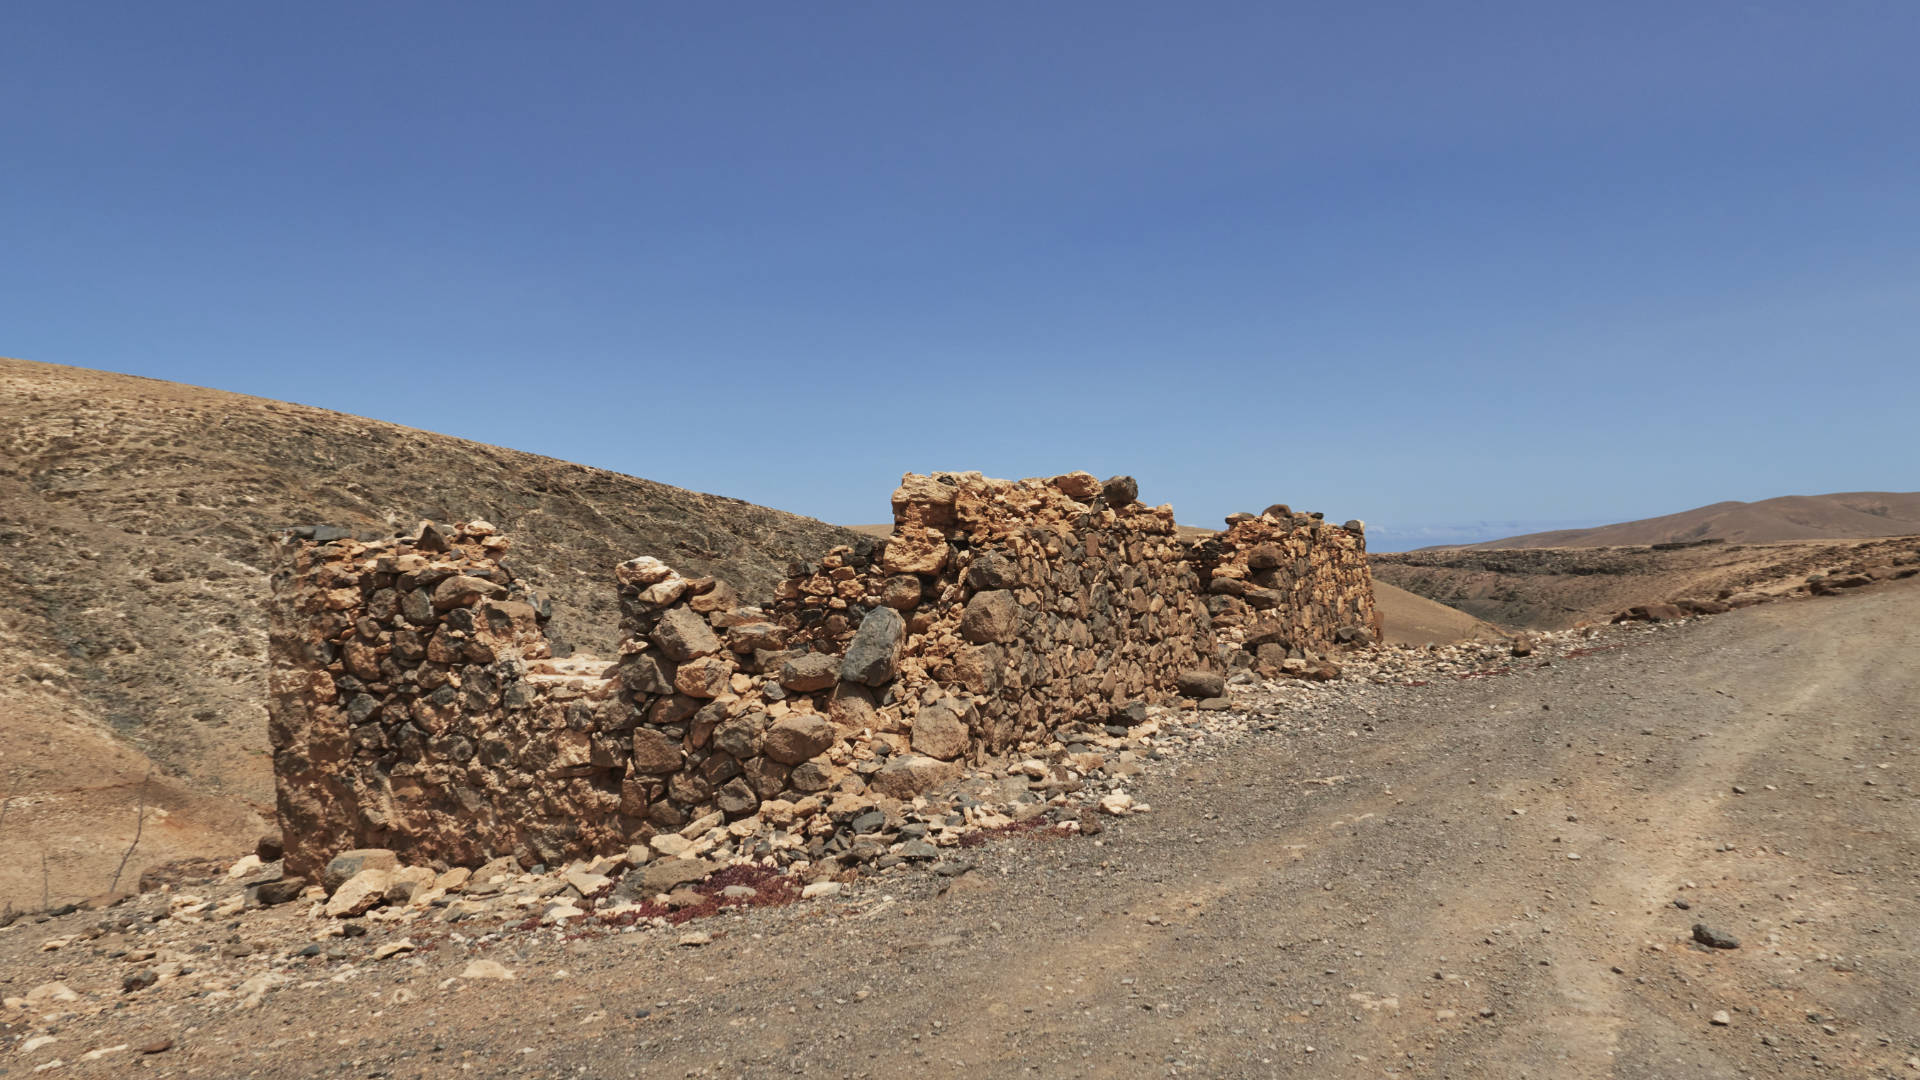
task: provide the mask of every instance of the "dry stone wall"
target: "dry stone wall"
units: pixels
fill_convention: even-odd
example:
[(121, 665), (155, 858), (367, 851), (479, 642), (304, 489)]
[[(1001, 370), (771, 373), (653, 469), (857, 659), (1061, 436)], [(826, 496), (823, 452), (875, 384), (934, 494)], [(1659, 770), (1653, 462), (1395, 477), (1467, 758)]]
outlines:
[(662, 837), (706, 836), (702, 849), (779, 860), (813, 852), (856, 814), (890, 811), (992, 755), (1046, 746), (1088, 726), (1138, 721), (1149, 704), (1217, 693), (1229, 664), (1253, 662), (1266, 623), (1284, 627), (1289, 648), (1329, 648), (1343, 627), (1376, 630), (1359, 531), (1261, 516), (1197, 548), (1179, 539), (1170, 507), (1139, 504), (1133, 480), (1077, 474), (1011, 483), (974, 474), (907, 475), (894, 495), (895, 535), (832, 549), (816, 563), (795, 565), (767, 606), (744, 605), (725, 581), (686, 577), (654, 557), (633, 558), (615, 569), (625, 640), (617, 660), (552, 659), (539, 598), (521, 590), (499, 559), (509, 544), (482, 521), (374, 543), (284, 538), (271, 641), (271, 734), (289, 873), (312, 873), (341, 850), (378, 847), (469, 866), (501, 854), (551, 864)]
[(1315, 514), (1297, 513), (1284, 505), (1275, 505), (1258, 515), (1236, 514), (1228, 519), (1228, 529), (1196, 545), (1194, 560), (1222, 637), (1238, 643), (1247, 655), (1236, 657), (1270, 676), (1285, 674), (1330, 678), (1326, 654), (1335, 648), (1368, 645), (1381, 640), (1381, 618), (1375, 607), (1362, 523), (1356, 520), (1335, 527)]

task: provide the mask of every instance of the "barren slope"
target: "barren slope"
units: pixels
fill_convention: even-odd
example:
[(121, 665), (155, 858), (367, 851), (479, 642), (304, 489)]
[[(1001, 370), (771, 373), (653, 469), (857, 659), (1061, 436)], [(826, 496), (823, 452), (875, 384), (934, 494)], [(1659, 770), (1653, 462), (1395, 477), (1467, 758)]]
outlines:
[(1376, 608), (1381, 614), (1385, 639), (1388, 643), (1417, 646), (1502, 636), (1503, 631), (1498, 627), (1464, 611), (1413, 593), (1385, 581), (1376, 574), (1373, 584)]
[(1369, 556), (1375, 578), (1505, 627), (1516, 629), (1559, 629), (1608, 618), (1630, 606), (1691, 597), (1712, 598), (1725, 593), (1751, 592), (1779, 594), (1803, 588), (1806, 576), (1860, 563), (1881, 562), (1920, 551), (1920, 536), (1844, 542), (1792, 542), (1758, 545), (1714, 544), (1659, 551), (1651, 547), (1494, 549), (1448, 548)]
[(1556, 548), (1647, 545), (1712, 540), (1753, 544), (1779, 541), (1864, 538), (1920, 534), (1920, 493), (1854, 492), (1807, 496), (1786, 496), (1754, 502), (1727, 501), (1664, 516), (1591, 528), (1534, 533), (1466, 546), (1479, 549)]
[[(770, 588), (790, 558), (815, 555), (851, 535), (811, 519), (592, 468), (318, 409), (146, 379), (16, 360), (0, 360), (0, 669), (11, 690), (0, 790), (17, 774), (23, 799), (98, 787), (110, 777), (126, 797), (97, 806), (63, 835), (126, 835), (135, 814), (125, 776), (141, 773), (148, 754), (185, 797), (229, 800), (221, 821), (272, 805), (264, 723), (265, 535), (294, 524), (328, 524), (375, 535), (429, 519), (486, 518), (513, 535), (515, 572), (555, 598), (554, 636), (595, 651), (613, 648), (617, 615), (610, 568), (636, 554), (657, 554), (690, 573), (719, 574), (750, 592)], [(75, 872), (51, 891), (68, 899), (103, 887), (112, 865), (73, 857)], [(215, 850), (228, 853), (251, 842), (259, 820), (226, 830)], [(39, 867), (33, 859), (31, 893), (37, 900)], [(128, 762), (113, 738), (137, 753)]]

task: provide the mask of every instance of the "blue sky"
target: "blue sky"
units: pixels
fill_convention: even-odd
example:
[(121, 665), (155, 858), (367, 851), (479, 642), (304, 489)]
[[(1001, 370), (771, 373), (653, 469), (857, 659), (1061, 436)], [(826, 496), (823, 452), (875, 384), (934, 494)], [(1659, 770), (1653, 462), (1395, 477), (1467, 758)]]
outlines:
[(1644, 516), (1716, 501), (1841, 490), (1920, 488), (1920, 64), (1920, 4), (1457, 4), (514, 4), (468, 1), (369, 5), (11, 3), (0, 27), (0, 354), (140, 374), (308, 403), (570, 459), (845, 522), (881, 521), (901, 471), (976, 468), (998, 476), (1129, 472), (1193, 524), (1276, 501), (1369, 520), (1378, 549)]

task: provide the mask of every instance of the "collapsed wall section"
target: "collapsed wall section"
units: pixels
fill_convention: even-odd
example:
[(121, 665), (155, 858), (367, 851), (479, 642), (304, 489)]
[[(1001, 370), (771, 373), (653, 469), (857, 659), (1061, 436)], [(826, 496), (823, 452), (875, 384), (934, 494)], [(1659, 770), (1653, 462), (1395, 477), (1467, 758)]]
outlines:
[[(312, 871), (342, 849), (377, 846), (465, 865), (508, 853), (529, 864), (616, 851), (665, 831), (704, 835), (703, 849), (765, 859), (830, 855), (849, 816), (909, 800), (991, 755), (1070, 741), (1073, 730), (1141, 719), (1146, 704), (1170, 701), (1195, 668), (1223, 672), (1238, 650), (1215, 636), (1215, 612), (1241, 636), (1262, 617), (1281, 618), (1299, 646), (1315, 647), (1339, 625), (1366, 625), (1372, 608), (1345, 579), (1357, 541), (1270, 521), (1198, 551), (1178, 537), (1170, 508), (1140, 505), (1133, 481), (1079, 473), (1043, 480), (997, 481), (974, 474), (907, 475), (894, 497), (894, 536), (834, 549), (816, 563), (793, 566), (768, 606), (744, 606), (725, 581), (686, 578), (655, 558), (638, 557), (615, 568), (626, 640), (616, 661), (551, 660), (536, 598), (520, 593), (499, 557), (508, 544), (483, 523), (373, 543), (284, 541), (288, 566), (275, 580), (271, 733), (289, 872)], [(1295, 616), (1221, 582), (1254, 581), (1312, 609)], [(1282, 567), (1249, 554), (1265, 545), (1300, 553)]]

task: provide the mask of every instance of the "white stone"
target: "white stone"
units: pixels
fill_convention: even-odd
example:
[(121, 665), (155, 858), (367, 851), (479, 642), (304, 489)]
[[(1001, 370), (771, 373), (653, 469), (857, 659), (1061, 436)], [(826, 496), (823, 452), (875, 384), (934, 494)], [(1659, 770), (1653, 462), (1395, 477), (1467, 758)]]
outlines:
[(541, 918), (541, 925), (554, 925), (574, 919), (584, 917), (586, 912), (570, 903), (562, 903), (549, 908)]
[(29, 1007), (37, 1008), (48, 1004), (76, 1002), (80, 1000), (80, 996), (62, 982), (51, 982), (38, 985), (27, 992), (25, 999)]
[(601, 874), (588, 872), (584, 870), (572, 870), (565, 875), (566, 882), (583, 898), (591, 896), (611, 884), (611, 879)]
[(360, 872), (339, 887), (328, 901), (324, 910), (327, 916), (337, 918), (360, 915), (381, 903), (392, 882), (387, 870), (369, 869)]
[(716, 810), (690, 823), (679, 831), (679, 835), (689, 839), (696, 838), (709, 831), (725, 824), (725, 816), (723, 812)]
[(488, 959), (474, 959), (461, 971), (460, 978), (474, 980), (511, 980), (515, 978), (513, 972), (496, 961)]
[(692, 841), (678, 834), (663, 833), (652, 837), (649, 843), (652, 849), (660, 854), (671, 857), (686, 854), (692, 847)]
[(832, 881), (813, 882), (802, 889), (802, 899), (809, 899), (829, 897), (839, 895), (843, 887), (841, 883)]
[(1123, 792), (1116, 792), (1101, 797), (1098, 806), (1101, 811), (1110, 815), (1119, 816), (1128, 813), (1134, 804), (1130, 796)]

